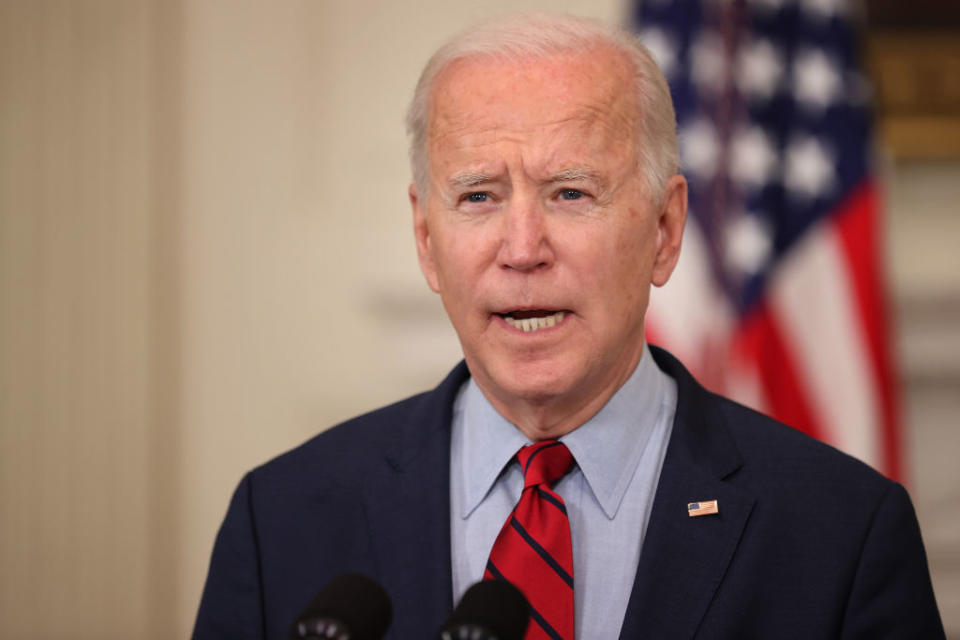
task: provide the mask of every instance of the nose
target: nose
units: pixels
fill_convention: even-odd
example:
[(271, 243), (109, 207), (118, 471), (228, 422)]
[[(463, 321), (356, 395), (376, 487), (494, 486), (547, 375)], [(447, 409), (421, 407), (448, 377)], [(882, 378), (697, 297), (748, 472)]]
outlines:
[(525, 272), (529, 272), (549, 267), (555, 259), (549, 238), (545, 213), (535, 201), (522, 199), (515, 200), (505, 212), (498, 262), (502, 268)]

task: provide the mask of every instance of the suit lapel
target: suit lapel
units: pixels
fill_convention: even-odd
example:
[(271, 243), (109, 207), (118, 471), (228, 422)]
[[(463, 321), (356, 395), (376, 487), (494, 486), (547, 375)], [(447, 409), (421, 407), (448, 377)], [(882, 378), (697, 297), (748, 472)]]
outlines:
[[(725, 481), (741, 467), (740, 456), (719, 415), (710, 411), (711, 396), (696, 383), (677, 361), (663, 351), (653, 349), (659, 366), (678, 382), (678, 404), (673, 429), (643, 545), (636, 578), (621, 633), (621, 638), (651, 637), (690, 638), (694, 636), (735, 552), (754, 503), (754, 496)], [(718, 499), (719, 514), (689, 517), (687, 503)]]
[(393, 606), (393, 620), (389, 637), (400, 638), (430, 637), (437, 632), (452, 608), (450, 532), (450, 427), (453, 401), (460, 386), (467, 376), (466, 366), (461, 363), (435, 391), (419, 397), (407, 423), (397, 425), (397, 447), (384, 458), (384, 472), (367, 480), (365, 501), (378, 574), (390, 594)]

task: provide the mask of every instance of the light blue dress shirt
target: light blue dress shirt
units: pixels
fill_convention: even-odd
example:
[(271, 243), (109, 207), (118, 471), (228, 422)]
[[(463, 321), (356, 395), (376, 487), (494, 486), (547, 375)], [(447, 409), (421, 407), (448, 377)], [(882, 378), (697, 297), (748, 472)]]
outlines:
[[(583, 425), (561, 438), (573, 455), (577, 465), (553, 487), (565, 501), (571, 528), (574, 568), (575, 630), (577, 639), (617, 639), (634, 582), (639, 556), (676, 409), (676, 382), (658, 368), (645, 344), (641, 360), (631, 376), (600, 411)], [(523, 477), (513, 455), (530, 440), (493, 408), (471, 378), (460, 390), (454, 405), (451, 448), (451, 539), (453, 594), (457, 602), (469, 586), (481, 579), (493, 542), (522, 493)]]

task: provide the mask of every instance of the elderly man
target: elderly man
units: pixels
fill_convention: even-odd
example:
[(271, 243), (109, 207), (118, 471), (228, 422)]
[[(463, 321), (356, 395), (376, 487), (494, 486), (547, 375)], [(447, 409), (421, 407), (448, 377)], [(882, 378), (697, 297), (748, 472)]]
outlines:
[(284, 638), (294, 617), (322, 584), (343, 571), (369, 574), (387, 587), (395, 609), (392, 638), (430, 638), (467, 586), (483, 578), (511, 580), (532, 603), (528, 638), (820, 638), (943, 637), (919, 532), (906, 491), (851, 458), (701, 388), (674, 358), (644, 342), (644, 317), (651, 285), (665, 285), (679, 256), (686, 211), (686, 182), (678, 173), (675, 119), (666, 82), (647, 52), (631, 36), (571, 17), (521, 16), (480, 25), (441, 47), (424, 70), (409, 113), (414, 182), (409, 191), (420, 264), (428, 285), (439, 294), (461, 342), (465, 359), (437, 389), (342, 424), (248, 474), (240, 484), (217, 540), (194, 637), (198, 638)]

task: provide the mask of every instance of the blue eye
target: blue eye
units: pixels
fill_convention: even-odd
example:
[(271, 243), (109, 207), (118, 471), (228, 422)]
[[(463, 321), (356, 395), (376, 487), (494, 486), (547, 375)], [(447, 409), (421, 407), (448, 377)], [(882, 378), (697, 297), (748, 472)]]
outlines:
[(560, 198), (564, 200), (576, 200), (580, 199), (584, 195), (581, 191), (574, 189), (564, 189), (560, 191)]
[(470, 193), (466, 196), (466, 200), (473, 203), (482, 203), (488, 201), (489, 197), (488, 193), (482, 192), (474, 192)]

